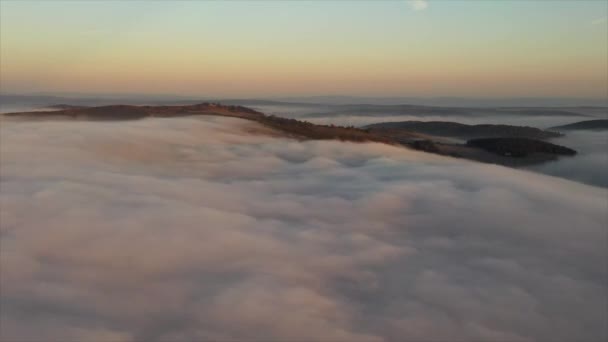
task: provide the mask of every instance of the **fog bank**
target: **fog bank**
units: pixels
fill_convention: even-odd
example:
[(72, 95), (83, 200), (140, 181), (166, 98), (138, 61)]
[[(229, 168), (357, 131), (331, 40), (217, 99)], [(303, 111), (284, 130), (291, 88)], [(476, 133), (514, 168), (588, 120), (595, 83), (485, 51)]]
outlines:
[(0, 339), (8, 341), (191, 341), (195, 340), (354, 341), (598, 341), (607, 339), (607, 257), (608, 193), (603, 189), (530, 172), (436, 156), (380, 144), (360, 144), (325, 141), (298, 142), (262, 134), (268, 130), (253, 123), (232, 118), (206, 117), (112, 122), (0, 122), (0, 202), (1, 252)]

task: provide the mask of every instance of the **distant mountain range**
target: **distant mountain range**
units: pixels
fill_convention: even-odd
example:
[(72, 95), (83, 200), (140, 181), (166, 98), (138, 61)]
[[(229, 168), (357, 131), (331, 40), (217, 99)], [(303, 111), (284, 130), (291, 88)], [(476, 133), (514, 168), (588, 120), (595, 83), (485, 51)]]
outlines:
[(273, 98), (272, 100), (284, 102), (312, 103), (325, 104), (334, 104), (338, 105), (363, 103), (368, 104), (379, 104), (390, 105), (405, 104), (433, 106), (464, 107), (519, 107), (523, 106), (528, 107), (576, 107), (583, 106), (604, 107), (608, 106), (608, 98), (568, 98), (526, 97), (500, 98), (450, 97), (398, 97), (400, 96), (386, 97), (352, 96), (311, 96), (307, 97), (289, 97)]
[(560, 108), (528, 107), (513, 107), (505, 108), (501, 107), (493, 108), (457, 107), (441, 107), (429, 106), (407, 105), (376, 105), (360, 104), (358, 105), (345, 105), (333, 106), (333, 110), (322, 113), (317, 113), (305, 115), (305, 117), (312, 118), (339, 116), (362, 116), (366, 117), (373, 116), (458, 116), (484, 117), (490, 115), (533, 116), (557, 116), (588, 117), (589, 115)]
[(492, 107), (575, 107), (583, 108), (590, 107), (608, 107), (608, 98), (599, 99), (595, 98), (477, 98), (451, 97), (386, 97), (352, 96), (304, 96), (256, 98), (226, 98), (207, 96), (159, 95), (133, 94), (97, 94), (55, 93), (17, 94), (1, 93), (0, 98), (0, 104), (13, 104), (25, 102), (42, 105), (61, 103), (97, 105), (118, 103), (127, 104), (194, 104), (202, 101), (219, 102), (230, 104), (268, 105), (275, 104), (310, 105), (356, 105), (360, 104), (377, 105), (401, 105), (406, 104), (418, 106), (463, 107), (483, 108)]

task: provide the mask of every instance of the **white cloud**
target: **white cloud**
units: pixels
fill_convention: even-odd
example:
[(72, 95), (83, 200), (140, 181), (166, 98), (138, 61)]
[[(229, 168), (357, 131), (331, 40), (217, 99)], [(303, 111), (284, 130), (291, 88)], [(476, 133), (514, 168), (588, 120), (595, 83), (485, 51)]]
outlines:
[(428, 0), (410, 0), (409, 3), (411, 8), (417, 11), (424, 10), (428, 8), (429, 4)]
[(607, 301), (606, 192), (601, 189), (537, 174), (435, 156), (379, 144), (355, 144), (330, 141), (301, 142), (262, 135), (245, 134), (257, 126), (237, 119), (208, 117), (114, 122), (3, 122), (0, 126), (0, 208), (1, 214), (0, 340), (157, 341), (243, 340), (370, 341), (579, 341), (606, 340)]

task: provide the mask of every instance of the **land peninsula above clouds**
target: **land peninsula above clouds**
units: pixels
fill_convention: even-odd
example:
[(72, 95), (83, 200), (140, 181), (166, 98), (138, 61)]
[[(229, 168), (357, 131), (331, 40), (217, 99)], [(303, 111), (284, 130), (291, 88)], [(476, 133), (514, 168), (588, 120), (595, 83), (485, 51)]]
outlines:
[[(410, 148), (436, 154), (510, 166), (521, 166), (541, 163), (557, 159), (560, 156), (568, 156), (576, 154), (575, 150), (541, 140), (562, 136), (562, 133), (524, 126), (502, 125), (468, 125), (451, 122), (401, 122), (379, 123), (359, 128), (352, 126), (326, 125), (268, 114), (240, 105), (226, 105), (218, 103), (205, 102), (185, 105), (158, 105), (154, 106), (120, 105), (88, 106), (65, 104), (48, 105), (46, 110), (4, 113), (7, 118), (31, 120), (50, 119), (89, 120), (133, 120), (158, 117), (169, 118), (189, 116), (208, 115), (234, 117), (255, 122), (285, 136), (298, 139), (335, 140), (358, 142), (375, 142)], [(424, 110), (432, 113), (450, 109), (426, 106)], [(458, 142), (449, 139), (455, 137), (469, 140)], [(560, 115), (561, 111), (555, 111), (552, 115)]]

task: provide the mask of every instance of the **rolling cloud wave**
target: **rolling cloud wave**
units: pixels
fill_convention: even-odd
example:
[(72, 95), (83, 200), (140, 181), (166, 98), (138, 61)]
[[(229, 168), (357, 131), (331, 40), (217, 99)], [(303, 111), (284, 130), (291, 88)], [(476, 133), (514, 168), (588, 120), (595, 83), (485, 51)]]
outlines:
[(154, 119), (114, 123), (90, 122), (5, 122), (1, 123), (0, 165), (1, 253), (0, 336), (2, 340), (155, 341), (229, 340), (392, 341), (544, 341), (603, 340), (607, 339), (607, 243), (606, 190), (538, 174), (430, 155), (379, 144), (355, 144), (330, 141), (299, 142), (267, 135), (266, 129), (238, 119), (212, 118)]

